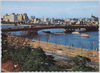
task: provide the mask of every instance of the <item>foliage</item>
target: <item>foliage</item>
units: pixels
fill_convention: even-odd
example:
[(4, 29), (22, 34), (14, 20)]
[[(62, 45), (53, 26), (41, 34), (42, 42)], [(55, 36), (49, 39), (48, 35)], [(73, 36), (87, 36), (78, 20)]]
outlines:
[(30, 54), (27, 61), (25, 62), (23, 66), (22, 71), (56, 71), (61, 69), (56, 65), (55, 64), (54, 62), (56, 61), (54, 61), (52, 56), (47, 56), (43, 50), (39, 47), (38, 48), (34, 48), (34, 49)]
[(2, 49), (5, 49), (7, 46), (7, 35), (3, 33), (2, 34)]
[(27, 56), (29, 55), (31, 51), (31, 47), (27, 46), (23, 46), (25, 47), (21, 47), (16, 50), (15, 49), (14, 58), (15, 62), (19, 63), (19, 65), (23, 65), (26, 60), (27, 60)]
[[(2, 34), (2, 59), (4, 63), (7, 59), (7, 58), (9, 55), (7, 52), (8, 43), (7, 39), (7, 35), (3, 33)], [(6, 55), (5, 56), (5, 54), (6, 54)]]
[(5, 52), (6, 54), (7, 42), (7, 35), (2, 33), (2, 57), (4, 57)]
[(35, 48), (33, 48), (29, 46), (20, 46), (22, 47), (17, 46), (17, 44), (6, 46), (8, 45), (7, 38), (8, 37), (4, 34), (2, 38), (2, 58), (4, 61), (2, 62), (11, 60), (13, 63), (13, 65), (15, 61), (16, 63), (17, 61), (18, 65), (22, 66), (21, 72), (22, 71), (61, 71), (62, 69), (63, 68), (58, 65), (54, 63), (57, 62), (53, 60), (54, 58), (54, 57), (50, 55), (46, 55), (44, 51), (43, 51), (41, 47)]
[[(25, 46), (19, 47), (16, 45), (10, 45), (8, 46), (4, 49), (2, 50), (5, 50), (1, 53), (3, 53), (2, 60), (3, 58), (5, 62), (6, 61), (11, 60), (13, 63), (13, 65), (15, 61), (16, 62), (21, 66), (22, 66), (21, 72), (22, 71), (57, 71), (62, 69), (54, 63), (56, 62), (53, 60), (54, 57), (50, 55), (46, 55), (44, 51), (43, 52), (42, 48), (38, 47), (39, 48), (32, 48), (29, 46)], [(4, 47), (6, 44), (3, 44)], [(6, 39), (5, 37), (3, 40)]]
[(85, 65), (89, 62), (91, 62), (91, 58), (90, 60), (89, 58), (78, 55), (74, 57), (69, 61), (72, 62), (74, 65), (74, 67), (72, 67), (73, 71), (94, 71), (94, 69)]
[(73, 71), (84, 71), (82, 72), (94, 71), (94, 69), (90, 67), (84, 66), (80, 67), (82, 66), (77, 66), (77, 65), (71, 69), (73, 69)]

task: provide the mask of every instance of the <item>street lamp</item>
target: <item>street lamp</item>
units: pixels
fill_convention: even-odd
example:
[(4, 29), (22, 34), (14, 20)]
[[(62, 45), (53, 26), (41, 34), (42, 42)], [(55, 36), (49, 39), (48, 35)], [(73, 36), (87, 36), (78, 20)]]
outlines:
[(93, 40), (93, 57), (94, 55), (94, 44), (95, 44)]
[(50, 43), (51, 41), (51, 33), (50, 35)]

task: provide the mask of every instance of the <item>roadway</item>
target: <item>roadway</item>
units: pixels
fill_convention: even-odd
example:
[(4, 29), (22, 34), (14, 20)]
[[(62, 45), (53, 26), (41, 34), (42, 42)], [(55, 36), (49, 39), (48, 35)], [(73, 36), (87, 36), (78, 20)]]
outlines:
[[(60, 54), (58, 53), (53, 53), (52, 51), (44, 50), (46, 55), (52, 55), (54, 58), (54, 60), (66, 63), (68, 64), (68, 59), (69, 61), (72, 57), (72, 56)], [(90, 66), (94, 68), (99, 68), (99, 64), (95, 62), (91, 61), (93, 62), (88, 63), (88, 66)], [(72, 63), (71, 62), (71, 64), (72, 64)]]

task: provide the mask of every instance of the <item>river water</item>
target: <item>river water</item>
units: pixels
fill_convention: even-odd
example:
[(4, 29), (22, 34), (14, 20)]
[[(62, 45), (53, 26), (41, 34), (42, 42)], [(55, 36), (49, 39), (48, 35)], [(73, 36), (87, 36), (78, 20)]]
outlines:
[[(38, 35), (37, 35), (32, 38), (31, 36), (31, 39), (39, 40), (44, 41), (48, 42), (46, 41), (50, 42), (58, 44), (58, 43), (64, 45), (70, 45), (68, 44), (75, 46), (73, 47), (77, 47), (81, 48), (82, 45), (83, 47), (84, 48), (89, 49), (93, 49), (93, 45), (95, 50), (97, 48), (99, 47), (99, 42), (98, 38), (99, 40), (99, 35), (98, 31), (88, 32), (83, 32), (90, 35), (90, 37), (89, 38), (85, 37), (80, 37), (80, 36), (69, 33), (63, 34), (65, 35), (61, 34), (58, 35), (54, 34), (49, 34), (41, 32), (43, 31), (51, 31), (51, 33), (58, 32), (62, 32), (65, 30), (63, 29), (46, 29), (38, 31)], [(2, 28), (15, 27), (19, 27), (17, 26), (12, 26), (2, 25)], [(13, 32), (15, 33), (19, 35), (19, 32)], [(94, 41), (94, 45), (93, 43)]]

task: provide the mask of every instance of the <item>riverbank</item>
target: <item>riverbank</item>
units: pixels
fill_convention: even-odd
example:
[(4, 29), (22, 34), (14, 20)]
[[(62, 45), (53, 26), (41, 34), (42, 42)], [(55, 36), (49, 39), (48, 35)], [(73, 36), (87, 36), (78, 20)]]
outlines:
[[(45, 50), (52, 51), (54, 53), (63, 54), (61, 55), (66, 55), (74, 57), (74, 56), (79, 55), (84, 56), (89, 58), (93, 61), (99, 63), (99, 52), (94, 50), (93, 52), (93, 50), (89, 50), (81, 48), (74, 47), (70, 46), (66, 46), (64, 45), (58, 44), (47, 42), (40, 41), (36, 40), (33, 40), (25, 38), (14, 36), (9, 35), (8, 39), (10, 43), (11, 42), (14, 42), (12, 43), (16, 42), (15, 43), (24, 44), (26, 43), (31, 46), (37, 48), (35, 47), (39, 47), (39, 46)], [(12, 38), (13, 41), (11, 41)]]
[(98, 58), (99, 54), (97, 51), (96, 51), (84, 49), (75, 47), (67, 46), (61, 45), (59, 44), (49, 43), (41, 41), (33, 40), (36, 42), (28, 42), (28, 44), (30, 44), (32, 46), (36, 47), (41, 46), (43, 49), (55, 52), (61, 54), (70, 55), (68, 56), (73, 56), (73, 57), (77, 55), (86, 56), (84, 57), (89, 57), (92, 61), (99, 62), (99, 56)]

